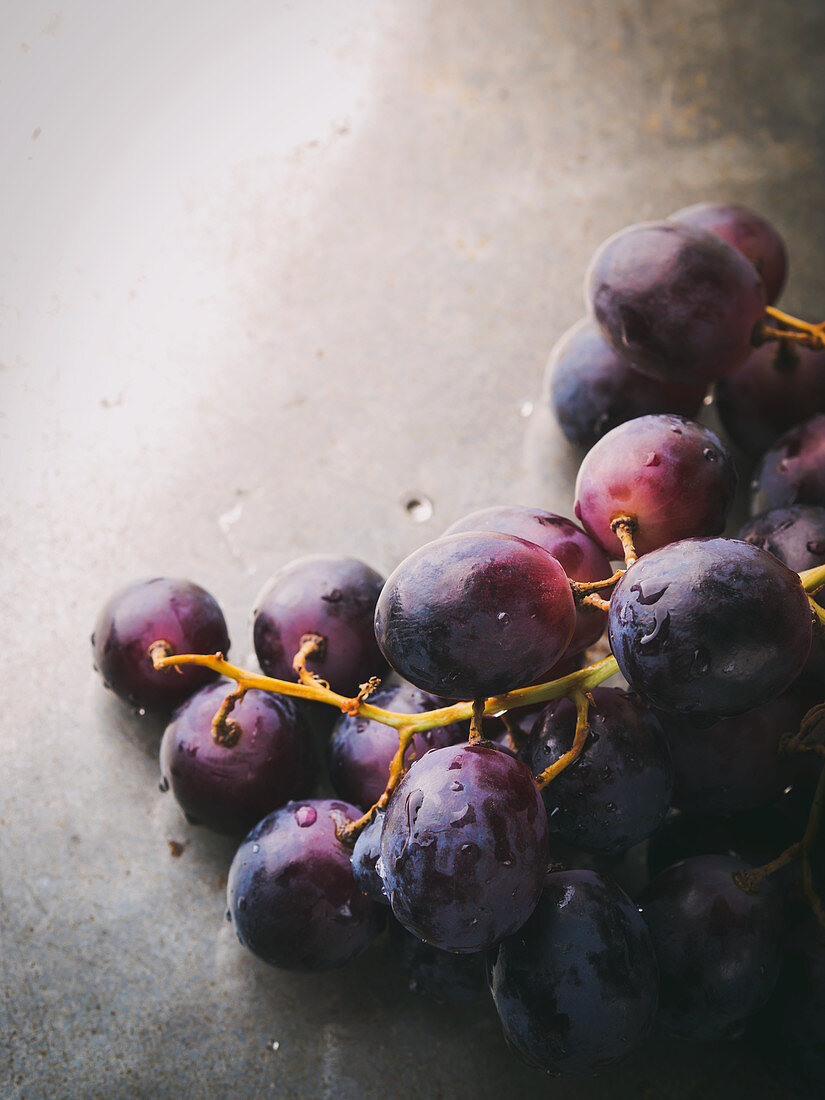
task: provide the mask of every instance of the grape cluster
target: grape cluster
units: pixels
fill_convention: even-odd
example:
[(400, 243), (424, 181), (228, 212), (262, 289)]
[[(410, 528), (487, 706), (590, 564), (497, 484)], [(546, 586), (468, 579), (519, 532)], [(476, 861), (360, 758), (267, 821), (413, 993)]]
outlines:
[[(474, 511), (405, 559), (386, 580), (362, 561), (321, 555), (292, 561), (271, 579), (253, 609), (252, 635), (262, 675), (229, 665), (227, 628), (215, 599), (191, 582), (160, 578), (133, 583), (117, 592), (102, 610), (92, 639), (96, 665), (107, 685), (131, 705), (172, 715), (160, 747), (161, 790), (171, 790), (188, 819), (240, 839), (227, 884), (228, 916), (241, 943), (271, 965), (301, 972), (342, 966), (365, 951), (389, 922), (391, 951), (419, 989), (440, 1001), (493, 1001), (506, 1040), (519, 1056), (551, 1073), (589, 1074), (633, 1050), (657, 1023), (678, 1038), (711, 1042), (751, 1033), (775, 1073), (809, 1096), (825, 1085), (825, 908), (823, 739), (824, 610), (812, 597), (825, 583), (825, 331), (773, 308), (786, 276), (785, 245), (767, 221), (740, 207), (710, 202), (619, 232), (598, 249), (585, 278), (588, 316), (561, 339), (550, 357), (544, 391), (571, 443), (589, 447), (578, 472), (574, 520), (531, 507), (509, 505)], [(741, 453), (759, 461), (752, 484), (753, 517), (734, 538), (726, 537), (739, 461), (715, 433), (693, 420), (711, 383), (723, 426)], [(609, 872), (638, 844), (647, 844), (650, 881), (633, 901)], [(312, 717), (319, 702), (341, 712), (323, 747), (331, 790), (322, 788)], [(585, 654), (607, 631), (612, 655), (590, 664)], [(625, 686), (600, 686), (620, 672)]]

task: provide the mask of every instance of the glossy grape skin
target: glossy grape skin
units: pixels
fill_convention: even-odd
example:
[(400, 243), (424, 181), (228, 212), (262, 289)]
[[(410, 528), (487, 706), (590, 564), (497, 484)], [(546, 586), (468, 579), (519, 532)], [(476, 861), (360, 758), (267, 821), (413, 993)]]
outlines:
[[(650, 876), (654, 877), (672, 865), (697, 855), (723, 855), (732, 857), (754, 866), (762, 866), (799, 839), (801, 832), (778, 808), (768, 807), (762, 809), (729, 816), (707, 816), (684, 813), (674, 809), (660, 827), (650, 838), (647, 851), (647, 865)], [(797, 871), (791, 866), (790, 877), (796, 877)], [(778, 875), (771, 878), (776, 884)]]
[(742, 1033), (744, 1020), (758, 1010), (768, 998), (778, 976), (783, 918), (781, 905), (769, 883), (761, 884), (757, 893), (747, 894), (733, 883), (733, 873), (748, 866), (736, 858), (718, 855), (694, 856), (663, 871), (645, 889), (639, 899), (641, 911), (651, 933), (661, 976), (658, 1021), (669, 1034), (696, 1042), (735, 1038)]
[(585, 456), (578, 473), (575, 490), (575, 514), (585, 528), (614, 560), (625, 557), (619, 540), (609, 527), (613, 519), (627, 515), (638, 523), (633, 539), (639, 556), (687, 537), (718, 534), (723, 530), (736, 488), (736, 472), (728, 451), (711, 431), (695, 422), (674, 415), (661, 414), (642, 417), (613, 429)]
[[(593, 702), (587, 715), (590, 731), (582, 755), (541, 791), (547, 812), (550, 836), (584, 851), (611, 855), (623, 852), (650, 835), (663, 820), (669, 808), (673, 781), (673, 769), (668, 745), (658, 720), (638, 696), (614, 688), (595, 688), (591, 693)], [(572, 747), (576, 721), (575, 703), (565, 698), (548, 704), (533, 728), (529, 745), (531, 771), (537, 775)]]
[(596, 252), (585, 277), (585, 297), (591, 312), (609, 343), (640, 370), (667, 381), (695, 385), (705, 384), (736, 370), (749, 355), (754, 327), (763, 319), (767, 293), (760, 274), (744, 256), (721, 238), (704, 230), (674, 222), (651, 222), (632, 226), (607, 239)]
[(590, 871), (568, 871), (548, 875), (541, 899), (528, 924), (490, 953), (489, 985), (507, 1042), (523, 1059), (552, 1073), (584, 1074), (614, 1063), (638, 1045), (649, 1032), (656, 1010), (658, 990), (657, 965), (649, 933), (634, 904), (612, 880)]
[(812, 414), (825, 412), (825, 353), (785, 342), (767, 342), (755, 350), (736, 372), (716, 383), (714, 389), (715, 406), (722, 424), (734, 443), (754, 460), (761, 457), (784, 432), (810, 418)]
[(825, 506), (825, 414), (819, 414), (792, 429), (782, 436), (764, 456), (754, 475), (751, 499), (751, 514), (756, 515), (777, 508), (803, 504)]
[(233, 685), (222, 682), (202, 689), (177, 710), (164, 733), (160, 748), (161, 788), (170, 789), (189, 820), (225, 834), (244, 834), (266, 815), (289, 800), (309, 796), (319, 768), (311, 742), (311, 732), (299, 706), (287, 698), (252, 689), (233, 707), (228, 721), (241, 730), (237, 741), (231, 746), (218, 745), (212, 736), (211, 721)]
[(394, 669), (406, 680), (442, 698), (467, 700), (497, 695), (527, 685), (556, 663), (566, 650), (575, 626), (575, 609), (569, 583), (561, 565), (543, 549), (520, 538), (497, 533), (467, 532), (443, 537), (420, 548), (401, 563), (386, 582), (376, 606), (375, 629), (380, 649)]
[(320, 971), (342, 966), (364, 952), (383, 926), (383, 910), (361, 893), (353, 877), (349, 850), (336, 838), (336, 823), (357, 819), (361, 811), (341, 801), (312, 800), (304, 802), (291, 802), (264, 818), (247, 836), (236, 853), (228, 875), (227, 899), (230, 918), (240, 943), (270, 965), (293, 971)]
[(759, 706), (787, 689), (803, 668), (811, 646), (811, 614), (807, 596), (797, 576), (769, 553), (742, 541), (719, 539), (687, 539), (648, 554), (628, 569), (615, 588), (610, 602), (609, 633), (614, 656), (628, 684), (662, 710), (703, 716), (728, 717)]
[[(376, 803), (385, 790), (392, 760), (398, 748), (399, 736), (396, 729), (366, 718), (343, 715), (336, 722), (328, 747), (329, 774), (334, 789), (340, 797), (366, 810)], [(369, 703), (377, 707), (402, 713), (418, 714), (442, 706), (438, 699), (407, 683), (380, 690), (369, 697)], [(405, 764), (409, 764), (413, 758), (420, 758), (431, 749), (457, 743), (466, 736), (460, 725), (453, 724), (416, 734), (405, 755)]]
[[(612, 575), (610, 563), (604, 552), (589, 535), (567, 518), (543, 510), (520, 506), (495, 506), (474, 512), (453, 523), (444, 535), (473, 531), (487, 531), (515, 536), (540, 546), (559, 562), (570, 580), (587, 582), (606, 578)], [(606, 615), (594, 607), (584, 606), (577, 609), (573, 636), (560, 660), (577, 654), (597, 641), (603, 634), (606, 624)], [(549, 671), (549, 665), (542, 675), (542, 679), (550, 679)]]
[(306, 668), (328, 682), (332, 690), (347, 696), (355, 696), (360, 685), (373, 676), (382, 676), (387, 667), (377, 647), (373, 631), (373, 615), (384, 578), (358, 559), (313, 554), (288, 563), (275, 574), (258, 597), (253, 615), (253, 641), (258, 660), (266, 675), (292, 681), (299, 679), (291, 664), (305, 634), (317, 634), (326, 639), (325, 653), (306, 660)]
[(376, 868), (380, 855), (380, 844), (384, 814), (377, 811), (372, 822), (362, 830), (357, 838), (351, 854), (351, 862), (353, 873), (357, 886), (367, 897), (385, 906), (389, 906), (389, 899), (384, 888), (383, 882)]
[[(791, 569), (800, 572), (825, 564), (825, 508), (809, 505), (796, 505), (791, 507), (775, 509), (751, 519), (741, 528), (738, 537), (771, 553)], [(810, 654), (803, 671), (805, 677), (818, 684), (825, 680), (825, 628), (815, 620)], [(825, 591), (820, 591), (814, 598), (821, 606), (825, 606)]]
[(434, 749), (410, 768), (392, 797), (385, 816), (381, 842), (381, 872), (395, 917), (411, 932), (439, 949), (466, 953), (483, 950), (522, 926), (539, 900), (548, 856), (547, 819), (543, 804), (528, 768), (511, 754), (487, 743)]
[(750, 1037), (771, 1072), (785, 1084), (805, 1097), (821, 1096), (825, 1087), (825, 937), (812, 918), (800, 929), (796, 930), (787, 946), (779, 979), (769, 1002), (751, 1024)]
[(554, 347), (545, 371), (544, 391), (565, 436), (570, 442), (587, 449), (591, 447), (610, 430), (627, 421), (649, 414), (669, 412), (693, 418), (700, 409), (707, 388), (705, 384), (679, 385), (642, 373), (608, 343), (593, 320), (586, 318), (565, 333)]
[(149, 648), (154, 642), (165, 641), (172, 654), (227, 654), (230, 643), (224, 616), (214, 598), (200, 586), (183, 579), (153, 578), (130, 583), (113, 594), (99, 614), (91, 639), (95, 665), (105, 684), (121, 698), (136, 707), (163, 712), (172, 710), (200, 688), (216, 679), (218, 674), (209, 669), (193, 666), (155, 670)]
[(396, 920), (391, 920), (389, 927), (389, 947), (394, 959), (410, 978), (410, 988), (412, 992), (428, 997), (439, 1004), (471, 1004), (485, 1000), (489, 995), (486, 973), (486, 952), (459, 954), (440, 950), (426, 943), (407, 931)]
[(781, 236), (769, 222), (749, 209), (731, 203), (717, 202), (702, 202), (679, 210), (668, 219), (713, 233), (723, 239), (743, 255), (757, 268), (764, 282), (768, 304), (773, 304), (778, 298), (785, 283), (787, 271), (787, 252)]
[(757, 809), (776, 801), (793, 781), (796, 769), (796, 760), (779, 752), (779, 744), (783, 735), (797, 731), (806, 709), (801, 693), (792, 689), (781, 696), (739, 715), (723, 719), (709, 726), (695, 726), (688, 717), (662, 714), (661, 719), (673, 756), (675, 778), (672, 805), (689, 813), (727, 815)]

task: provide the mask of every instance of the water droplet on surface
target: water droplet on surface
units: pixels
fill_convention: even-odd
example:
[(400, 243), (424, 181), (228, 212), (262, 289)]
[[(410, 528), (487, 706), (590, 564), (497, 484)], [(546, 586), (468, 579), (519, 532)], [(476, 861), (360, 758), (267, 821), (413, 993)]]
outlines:
[(647, 456), (645, 460), (645, 467), (653, 467), (657, 466), (661, 463), (661, 459), (659, 455), (655, 452), (650, 452)]
[(260, 851), (260, 846), (258, 843), (254, 843), (252, 847), (252, 853), (256, 853)]
[(405, 501), (403, 506), (408, 514), (415, 522), (422, 523), (426, 522), (433, 516), (434, 508), (432, 501), (425, 494), (416, 494), (411, 496)]
[(525, 419), (530, 417), (534, 410), (534, 405), (532, 401), (526, 400), (522, 402), (520, 409), (520, 415)]
[(317, 812), (313, 807), (304, 805), (299, 807), (295, 812), (295, 816), (298, 826), (303, 828), (311, 826), (317, 821)]
[(454, 792), (459, 792), (464, 789), (463, 784), (456, 780), (450, 785), (450, 790)]
[(271, 1042), (271, 1049), (275, 1052), (279, 1051), (280, 1046), (280, 1042), (276, 1040)]
[(227, 908), (224, 915), (225, 919), (227, 922), (231, 922), (231, 913), (229, 909)]

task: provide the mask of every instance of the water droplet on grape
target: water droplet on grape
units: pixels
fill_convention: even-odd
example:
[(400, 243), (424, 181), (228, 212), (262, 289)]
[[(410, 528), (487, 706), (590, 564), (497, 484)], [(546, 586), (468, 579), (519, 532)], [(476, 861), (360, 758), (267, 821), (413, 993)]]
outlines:
[(825, 541), (819, 540), (811, 540), (806, 543), (806, 548), (809, 553), (819, 556), (825, 555)]
[(317, 819), (317, 812), (313, 807), (304, 805), (298, 808), (295, 813), (296, 821), (299, 827), (305, 828), (313, 825)]
[(645, 467), (653, 467), (657, 466), (661, 463), (661, 459), (659, 455), (655, 452), (650, 452), (647, 456), (645, 460)]
[(464, 788), (460, 782), (456, 780), (450, 785), (450, 789), (454, 792), (461, 792)]
[(252, 852), (257, 854), (260, 850), (260, 846), (258, 843), (254, 843), (252, 847)]
[(237, 908), (241, 911), (245, 911), (247, 904), (245, 896), (240, 896), (237, 901)]
[(505, 612), (503, 611), (498, 613), (497, 617), (497, 621), (502, 625), (508, 625), (510, 622), (510, 616)]
[(648, 645), (654, 641), (663, 630), (666, 634), (668, 630), (670, 621), (670, 612), (666, 609), (662, 615), (658, 610), (654, 612), (654, 621), (653, 625), (639, 640), (639, 645)]
[(706, 460), (710, 462), (716, 462), (720, 456), (711, 448), (709, 447), (704, 449), (703, 455)]

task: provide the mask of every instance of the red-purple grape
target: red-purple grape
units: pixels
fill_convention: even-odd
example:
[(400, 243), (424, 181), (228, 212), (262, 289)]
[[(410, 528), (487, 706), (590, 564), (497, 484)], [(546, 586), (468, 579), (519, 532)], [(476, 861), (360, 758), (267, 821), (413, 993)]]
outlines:
[(442, 698), (466, 700), (497, 695), (529, 684), (554, 665), (567, 649), (575, 624), (575, 609), (568, 579), (560, 563), (539, 546), (516, 537), (496, 533), (468, 532), (443, 537), (418, 549), (398, 566), (383, 587), (376, 609), (375, 629), (381, 651), (395, 670), (407, 681)]
[(235, 855), (228, 875), (227, 898), (230, 918), (240, 943), (271, 965), (294, 971), (318, 971), (342, 966), (364, 952), (381, 929), (384, 911), (357, 888), (352, 870), (349, 851), (336, 835), (336, 825), (359, 818), (358, 809), (340, 801), (317, 800), (291, 803), (267, 816), (248, 834)]
[(408, 930), (439, 949), (464, 953), (480, 951), (520, 928), (535, 907), (542, 888), (547, 860), (547, 818), (541, 798), (527, 766), (509, 753), (484, 743), (434, 749), (410, 767), (394, 794), (386, 812), (382, 834), (380, 870), (394, 915)]
[(722, 533), (736, 489), (736, 473), (728, 451), (711, 431), (695, 422), (674, 415), (661, 414), (642, 417), (613, 429), (585, 456), (577, 476), (575, 513), (586, 529), (613, 559), (624, 557), (621, 543), (611, 529), (612, 521), (624, 515), (635, 521), (634, 543), (638, 554), (646, 554), (678, 539)]
[(354, 878), (359, 888), (367, 897), (385, 906), (389, 906), (389, 901), (381, 878), (376, 867), (380, 858), (380, 843), (384, 816), (383, 812), (376, 812), (372, 821), (359, 833), (352, 851), (351, 862)]
[(741, 541), (720, 538), (683, 540), (646, 555), (629, 568), (618, 583), (610, 600), (609, 635), (618, 666), (630, 686), (663, 710), (722, 718), (747, 711), (780, 694), (799, 676), (811, 646), (811, 610), (799, 577), (766, 551)]
[(135, 581), (120, 589), (110, 598), (99, 614), (91, 640), (95, 664), (107, 687), (135, 707), (161, 711), (171, 711), (200, 688), (216, 679), (218, 674), (212, 670), (192, 665), (178, 668), (155, 669), (151, 651), (154, 643), (164, 643), (164, 654), (226, 654), (229, 648), (229, 638), (224, 617), (217, 602), (206, 590), (187, 580), (163, 578)]
[(508, 1044), (525, 1060), (552, 1073), (587, 1074), (620, 1060), (643, 1040), (653, 1024), (658, 995), (658, 970), (650, 935), (632, 900), (610, 879), (590, 871), (569, 871), (547, 875), (545, 888), (535, 912), (523, 928), (490, 952), (489, 975), (491, 992)]
[(749, 355), (754, 329), (764, 317), (766, 289), (758, 271), (740, 252), (716, 235), (697, 228), (673, 222), (652, 222), (632, 226), (607, 239), (594, 256), (585, 278), (585, 294), (590, 310), (610, 344), (642, 371), (668, 381), (694, 385), (704, 384), (735, 371)]
[(733, 873), (748, 866), (729, 856), (694, 856), (665, 870), (652, 881), (639, 898), (641, 911), (651, 933), (661, 976), (658, 1021), (670, 1034), (686, 1040), (711, 1041), (740, 1036), (745, 1021), (767, 1001), (778, 975), (783, 918), (781, 905), (769, 883), (763, 883), (756, 894), (747, 894), (733, 882)]
[[(542, 790), (551, 837), (588, 852), (612, 854), (623, 852), (650, 835), (663, 820), (669, 808), (673, 781), (673, 769), (668, 745), (658, 720), (638, 696), (614, 688), (594, 688), (588, 718), (590, 729), (582, 755)], [(564, 698), (547, 705), (533, 728), (528, 749), (530, 767), (536, 776), (572, 747), (576, 722), (576, 708), (571, 700)]]
[(286, 680), (298, 680), (291, 664), (305, 634), (317, 634), (324, 639), (324, 651), (306, 660), (306, 668), (328, 682), (332, 690), (346, 696), (355, 696), (360, 685), (375, 675), (382, 675), (387, 668), (374, 639), (373, 616), (384, 578), (360, 560), (326, 555), (312, 555), (292, 561), (276, 573), (259, 596), (253, 614), (253, 637), (256, 654), (262, 668), (267, 675)]
[[(363, 717), (343, 715), (337, 720), (328, 748), (329, 776), (336, 793), (342, 798), (366, 810), (377, 802), (386, 787), (390, 766), (399, 744), (398, 730)], [(369, 697), (369, 703), (377, 707), (402, 713), (417, 714), (442, 706), (438, 699), (408, 684), (387, 687)], [(405, 755), (405, 765), (432, 749), (443, 747), (465, 739), (466, 734), (457, 723), (416, 734)]]
[(589, 318), (583, 320), (563, 335), (552, 351), (545, 373), (544, 391), (568, 441), (589, 449), (610, 430), (627, 421), (649, 414), (668, 412), (693, 418), (699, 410), (706, 392), (706, 384), (680, 385), (642, 373), (608, 343), (595, 323)]
[(212, 735), (212, 720), (232, 685), (220, 683), (202, 689), (178, 709), (164, 734), (160, 749), (161, 784), (171, 790), (189, 820), (223, 833), (245, 833), (264, 816), (290, 800), (309, 796), (318, 770), (309, 728), (299, 704), (280, 696), (252, 689), (234, 706), (228, 720), (237, 739), (232, 745), (217, 744)]
[(751, 514), (755, 515), (777, 508), (803, 504), (825, 506), (825, 414), (820, 414), (793, 428), (780, 438), (764, 456), (754, 476), (751, 500)]
[(733, 374), (717, 381), (714, 388), (715, 404), (722, 424), (734, 443), (753, 459), (760, 457), (784, 432), (808, 419), (812, 414), (825, 412), (825, 353), (782, 341), (766, 343), (754, 351), (742, 366)]
[(734, 247), (756, 267), (765, 283), (767, 301), (770, 305), (777, 300), (785, 283), (787, 271), (787, 253), (783, 240), (775, 228), (764, 218), (744, 207), (730, 203), (720, 202), (702, 202), (679, 210), (668, 219), (713, 233)]
[[(444, 535), (473, 531), (485, 531), (512, 535), (540, 546), (559, 562), (570, 580), (586, 582), (610, 577), (612, 573), (609, 560), (593, 539), (567, 518), (545, 511), (528, 507), (511, 505), (491, 507), (474, 512), (453, 523)], [(597, 641), (603, 633), (606, 625), (606, 614), (590, 606), (584, 606), (577, 609), (574, 633), (561, 659), (577, 654)], [(549, 673), (544, 679), (551, 679)]]

